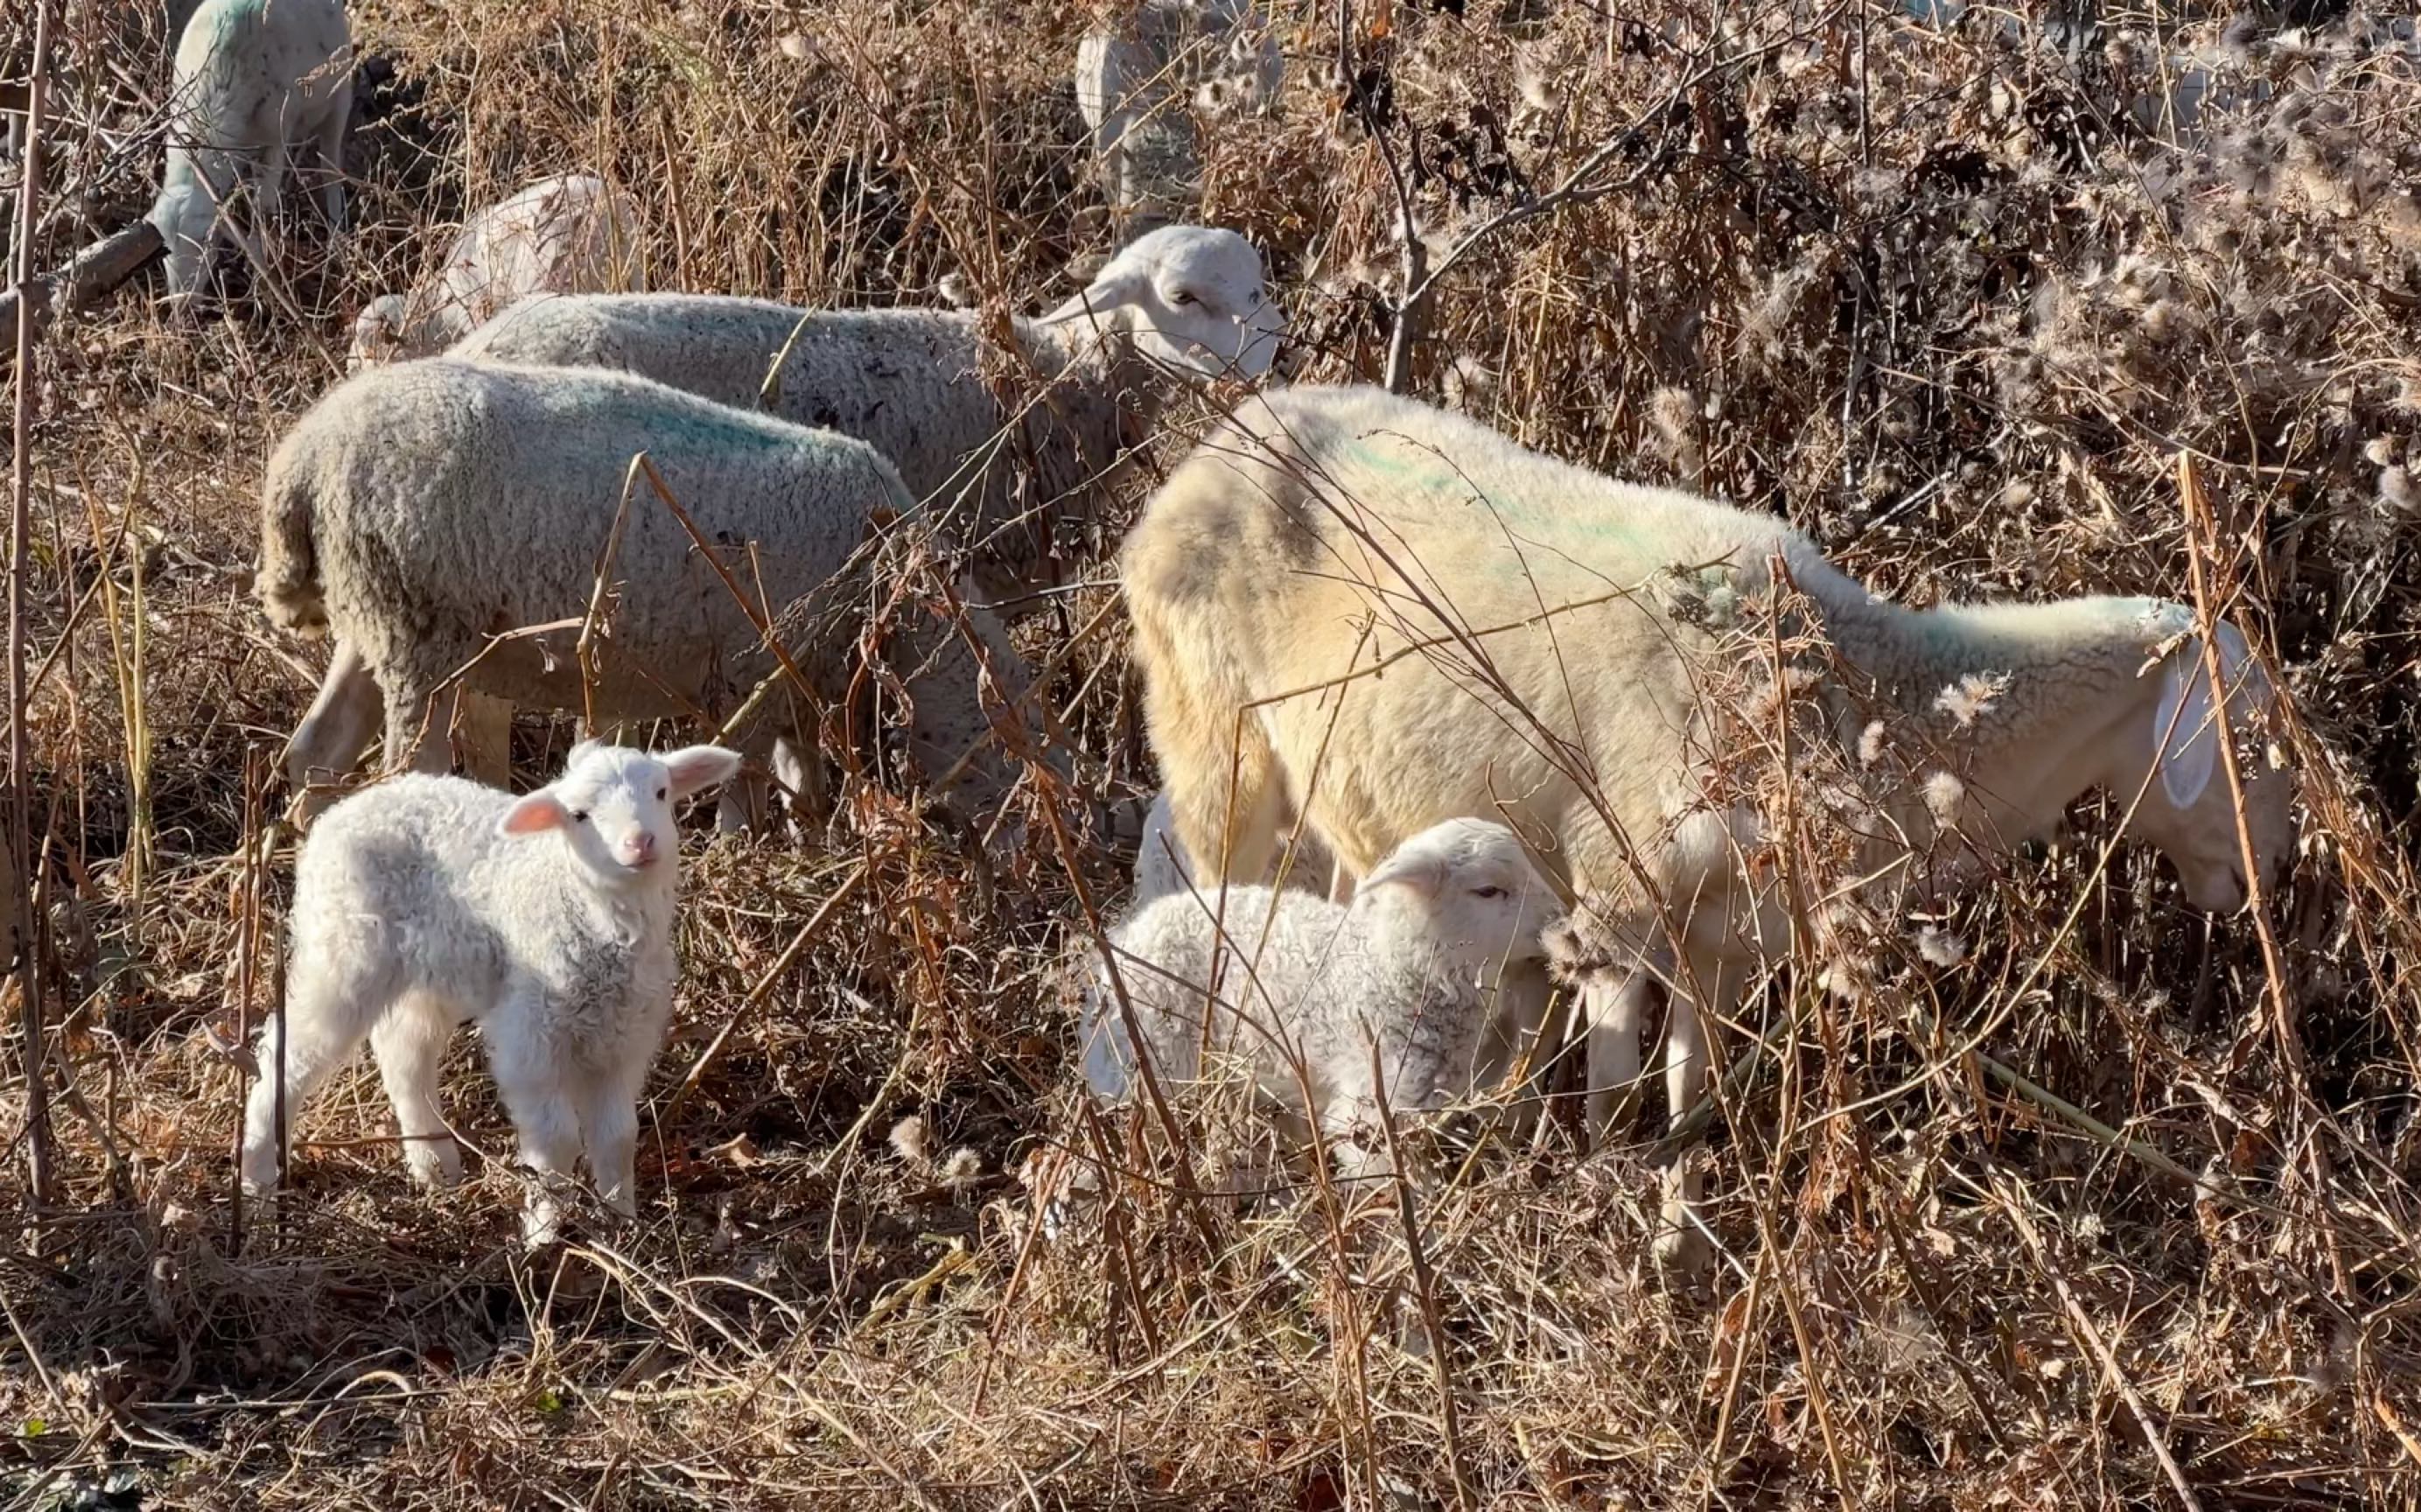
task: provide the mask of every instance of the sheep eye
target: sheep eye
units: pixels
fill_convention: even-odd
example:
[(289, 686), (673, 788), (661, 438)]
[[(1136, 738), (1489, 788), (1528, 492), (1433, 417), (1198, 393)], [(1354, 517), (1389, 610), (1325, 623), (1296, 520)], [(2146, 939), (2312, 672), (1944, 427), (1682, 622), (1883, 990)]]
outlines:
[(1197, 296), (1189, 290), (1179, 290), (1173, 297), (1173, 303), (1180, 307), (1188, 307), (1200, 304)]
[(1496, 899), (1507, 896), (1507, 890), (1501, 886), (1490, 885), (1475, 889), (1474, 896), (1487, 899)]
[(656, 793), (656, 797), (659, 802), (666, 800), (668, 793), (668, 787), (660, 787)]
[(581, 823), (586, 823), (589, 819), (589, 812), (586, 810), (573, 810), (570, 816), (574, 822)]

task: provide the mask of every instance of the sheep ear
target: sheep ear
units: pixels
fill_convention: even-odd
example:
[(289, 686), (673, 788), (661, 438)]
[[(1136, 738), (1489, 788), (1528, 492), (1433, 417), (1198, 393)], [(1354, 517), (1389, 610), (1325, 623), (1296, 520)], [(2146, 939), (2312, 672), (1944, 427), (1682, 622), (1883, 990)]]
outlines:
[(1119, 268), (1114, 265), (1103, 270), (1090, 284), (1054, 309), (1039, 318), (1039, 323), (1049, 325), (1085, 320), (1088, 316), (1099, 322), (1119, 306), (1140, 304), (1148, 287), (1148, 280), (1140, 270)]
[(2157, 764), (2164, 794), (2171, 807), (2181, 809), (2191, 806), (2207, 787), (2218, 756), (2214, 709), (2204, 662), (2203, 644), (2198, 637), (2190, 640), (2169, 657), (2153, 715), (2153, 739), (2162, 743)]
[(570, 823), (570, 813), (550, 788), (539, 788), (529, 793), (515, 802), (499, 819), (496, 832), (501, 835), (527, 835), (565, 827)]
[(673, 798), (682, 798), (724, 783), (738, 772), (742, 759), (737, 753), (716, 745), (708, 744), (683, 748), (659, 757), (669, 772)]
[(1400, 885), (1410, 889), (1424, 899), (1434, 899), (1444, 891), (1447, 869), (1443, 860), (1434, 857), (1398, 856), (1384, 860), (1357, 884), (1357, 896), (1371, 894), (1385, 886)]

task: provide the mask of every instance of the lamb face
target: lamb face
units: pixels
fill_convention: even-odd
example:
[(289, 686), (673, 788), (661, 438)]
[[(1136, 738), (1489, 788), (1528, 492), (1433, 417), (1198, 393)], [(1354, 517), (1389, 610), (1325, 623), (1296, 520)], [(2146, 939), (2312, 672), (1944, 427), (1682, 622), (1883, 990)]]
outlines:
[(673, 807), (682, 798), (726, 781), (741, 762), (736, 753), (711, 745), (684, 748), (658, 758), (635, 750), (585, 742), (574, 748), (563, 777), (518, 801), (497, 822), (500, 834), (529, 837), (552, 832), (560, 834), (568, 853), (588, 881), (602, 891), (618, 892), (650, 884), (676, 864), (679, 849)]
[[(2204, 646), (2191, 635), (2167, 656), (2150, 720), (2125, 734), (2118, 767), (2104, 784), (2122, 797), (2132, 795), (2148, 767), (2152, 777), (2132, 819), (2133, 829), (2172, 861), (2187, 899), (2198, 909), (2229, 913), (2242, 906), (2248, 895), (2233, 791), (2219, 762), (2217, 724)], [(2293, 778), (2257, 758), (2239, 761), (2246, 822), (2264, 875), (2275, 874), (2293, 849), (2296, 834), (2291, 810)], [(2235, 626), (2222, 622), (2216, 629), (2229, 733), (2263, 732), (2275, 695)], [(2181, 605), (2173, 616), (2186, 617)]]
[(1105, 266), (1085, 291), (1044, 319), (1045, 323), (1091, 321), (1103, 331), (1120, 330), (1137, 353), (1154, 364), (1210, 377), (1257, 378), (1270, 370), (1284, 322), (1282, 313), (1267, 296), (1260, 256), (1242, 236), (1221, 228), (1172, 225), (1140, 238)]
[(1492, 821), (1458, 817), (1414, 835), (1361, 881), (1356, 896), (1356, 908), (1410, 910), (1418, 915), (1418, 927), (1479, 975), (1503, 967), (1546, 959), (1545, 933), (1564, 913), (1555, 894), (1507, 826)]

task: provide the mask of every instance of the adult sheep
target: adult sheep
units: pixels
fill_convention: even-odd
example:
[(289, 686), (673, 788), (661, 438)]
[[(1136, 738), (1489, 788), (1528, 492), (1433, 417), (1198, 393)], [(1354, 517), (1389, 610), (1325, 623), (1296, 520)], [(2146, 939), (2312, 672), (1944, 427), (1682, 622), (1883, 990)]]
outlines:
[(592, 175), (569, 174), (541, 179), (471, 218), (452, 244), (437, 275), (406, 293), (388, 293), (370, 302), (356, 318), (348, 361), (353, 370), (376, 362), (430, 355), (457, 342), (515, 302), (531, 294), (645, 291), (638, 211), (629, 195)]
[(177, 45), (167, 157), (162, 188), (148, 214), (167, 248), (166, 281), (171, 299), (183, 303), (199, 288), (210, 253), (241, 181), (249, 179), (251, 230), (242, 238), (257, 263), (266, 257), (258, 235), (278, 210), (289, 159), (297, 145), (312, 148), (326, 177), (322, 201), (331, 227), (343, 227), (342, 146), (351, 105), (351, 45), (341, 0), (206, 0), (190, 17)]
[[(1817, 687), (1827, 738), (1854, 763), (1877, 706), (1898, 749), (1929, 749), (1940, 769), (1891, 800), (1872, 833), (1970, 857), (2048, 833), (2075, 797), (2097, 787), (2133, 805), (2130, 829), (2168, 855), (2196, 907), (2232, 911), (2246, 897), (2232, 785), (2210, 780), (2217, 752), (2203, 648), (2187, 607), (2136, 597), (1910, 610), (1874, 598), (1783, 522), (1676, 491), (1623, 484), (1533, 453), (1473, 421), (1367, 387), (1285, 390), (1251, 405), (1203, 442), (1149, 502), (1121, 554), (1149, 726), (1179, 841), (1210, 877), (1257, 878), (1290, 810), (1356, 875), (1420, 829), (1459, 814), (1502, 818), (1523, 833), (1586, 906), (1617, 970), (1596, 973), (1584, 989), (1592, 1125), (1601, 1129), (1637, 1070), (1644, 956), (1674, 960), (1666, 1081), (1676, 1118), (1703, 1085), (1705, 1030), (1744, 986), (1758, 939), (1784, 939), (1779, 899), (1738, 866), (1760, 843), (1751, 806), (1706, 795), (1727, 750), (1721, 668), (1770, 631), (1758, 609), (1777, 559), (1844, 667)], [(2245, 816), (2261, 865), (2274, 865), (2292, 845), (2289, 776), (2245, 765)], [(2235, 729), (2256, 722), (2271, 696), (2234, 626), (2216, 631)], [(1666, 1254), (1695, 1248), (1668, 1226)]]
[[(622, 507), (631, 456), (644, 450), (735, 581), (803, 636), (785, 638), (815, 697), (829, 704), (845, 698), (875, 581), (869, 534), (914, 507), (888, 462), (864, 443), (732, 409), (627, 374), (433, 360), (369, 369), (333, 388), (282, 440), (266, 470), (258, 591), (272, 621), (307, 635), (332, 632), (358, 662), (383, 700), (388, 767), (443, 768), (430, 700), (450, 683), (494, 699), (625, 721), (704, 711), (721, 718), (777, 667), (756, 625), (685, 529), (643, 481)], [(912, 609), (893, 631), (884, 657), (912, 683), (911, 754), (938, 778), (988, 732), (976, 656), (947, 627)], [(348, 770), (369, 735), (364, 721), (306, 722), (289, 743), (289, 771)], [(1019, 662), (990, 616), (971, 608), (970, 620), (1009, 697), (1023, 690)], [(966, 796), (979, 804), (1007, 785), (1006, 770), (987, 754), (965, 772)], [(742, 737), (761, 756), (782, 723), (760, 718)], [(577, 647), (593, 612), (602, 623), (584, 669)], [(596, 600), (601, 561), (614, 596)], [(491, 641), (501, 632), (548, 625), (555, 629)]]
[(1119, 242), (1131, 242), (1193, 211), (1200, 196), (1196, 115), (1211, 119), (1266, 109), (1275, 100), (1283, 63), (1270, 18), (1255, 0), (1145, 0), (1112, 25), (1090, 33), (1079, 43), (1074, 76), (1076, 101), (1092, 138), (1098, 177), (1109, 195)]

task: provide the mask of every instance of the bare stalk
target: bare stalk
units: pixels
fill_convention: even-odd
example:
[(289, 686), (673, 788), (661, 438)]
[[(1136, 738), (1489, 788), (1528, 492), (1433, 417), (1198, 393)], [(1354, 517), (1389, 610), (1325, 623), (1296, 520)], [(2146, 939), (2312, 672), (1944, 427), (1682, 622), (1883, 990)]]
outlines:
[[(8, 714), (9, 836), (20, 860), (36, 854), (29, 832), (28, 789), (31, 776), (26, 734), (26, 634), (24, 592), (30, 512), (31, 428), (32, 415), (31, 356), (39, 322), (32, 301), (18, 300), (14, 356), (12, 478), (8, 580)], [(47, 1204), (52, 1194), (51, 1140), (46, 1088), (41, 971), (30, 906), (32, 878), (22, 878), (14, 893), (18, 941), (29, 1194), (35, 1205)], [(52, 24), (50, 0), (35, 0), (33, 60), (28, 73), (24, 147), (16, 232), (16, 288), (31, 288), (35, 276), (35, 244), (39, 217), (43, 122)]]

